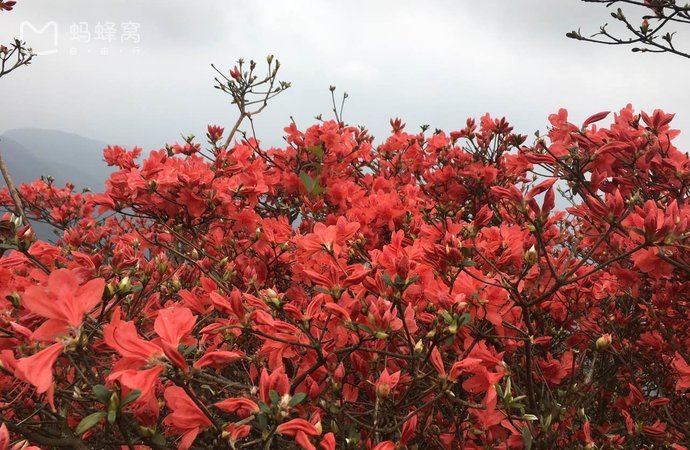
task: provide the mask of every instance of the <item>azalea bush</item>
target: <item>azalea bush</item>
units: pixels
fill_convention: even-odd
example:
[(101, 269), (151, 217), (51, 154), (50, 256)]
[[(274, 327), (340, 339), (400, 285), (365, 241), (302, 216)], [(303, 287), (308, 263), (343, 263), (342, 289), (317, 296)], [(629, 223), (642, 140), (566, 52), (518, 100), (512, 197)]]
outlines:
[[(254, 133), (253, 117), (290, 84), (277, 80), (279, 63), (268, 57), (268, 74), (259, 76), (254, 61), (218, 73), (217, 88), (230, 96), (240, 115), (230, 131), (210, 125), (204, 146), (192, 137), (143, 156), (140, 148), (107, 147), (103, 159), (115, 169), (102, 193), (76, 192), (73, 185), (56, 186), (50, 177), (0, 192), (0, 299), (0, 450), (40, 448), (109, 449), (417, 449), (690, 448), (690, 286), (689, 221), (690, 159), (673, 145), (672, 114), (621, 109), (607, 128), (598, 126), (610, 113), (595, 114), (579, 125), (570, 122), (565, 109), (549, 117), (549, 133), (529, 143), (504, 120), (486, 115), (454, 132), (409, 131), (400, 119), (391, 120), (391, 134), (377, 144), (366, 129), (345, 124), (334, 106), (337, 118), (302, 129), (293, 122), (285, 130), (285, 148), (266, 148)], [(30, 221), (48, 223), (58, 231), (55, 242), (39, 239)], [(11, 10), (16, 2), (0, 0), (0, 10)]]

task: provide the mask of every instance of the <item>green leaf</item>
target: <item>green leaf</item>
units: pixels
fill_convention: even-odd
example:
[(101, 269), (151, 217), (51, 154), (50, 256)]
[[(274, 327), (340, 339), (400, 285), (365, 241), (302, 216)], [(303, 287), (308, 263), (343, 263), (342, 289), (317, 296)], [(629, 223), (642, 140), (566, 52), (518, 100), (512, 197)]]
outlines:
[(357, 325), (359, 329), (369, 334), (372, 334), (372, 331), (370, 327), (364, 324), (358, 323)]
[(387, 286), (393, 286), (393, 282), (388, 274), (384, 273), (381, 276), (381, 278)]
[(532, 446), (532, 436), (528, 426), (527, 428), (526, 426), (521, 428), (521, 432), (525, 449), (526, 450), (531, 450)]
[(107, 412), (101, 411), (97, 412), (89, 415), (82, 419), (76, 428), (75, 431), (76, 434), (80, 435), (92, 428), (100, 422), (105, 416)]
[(122, 401), (120, 406), (123, 407), (132, 402), (133, 402), (138, 399), (141, 394), (140, 390), (134, 389), (136, 390), (132, 390), (127, 396), (126, 395)]
[(302, 171), (301, 171), (299, 175), (308, 193), (312, 193), (316, 184), (314, 179), (309, 176), (306, 172)]
[(296, 406), (302, 402), (306, 397), (306, 393), (299, 392), (294, 395), (291, 399), (288, 406), (292, 407)]
[(115, 409), (109, 409), (107, 413), (107, 420), (110, 424), (114, 424), (116, 420), (118, 411)]
[(460, 316), (460, 321), (459, 325), (462, 326), (466, 325), (467, 324), (471, 321), (471, 316), (468, 312), (464, 313)]
[(449, 312), (445, 310), (441, 310), (439, 313), (443, 319), (446, 325), (450, 325), (453, 321), (454, 323), (454, 318)]
[(268, 422), (267, 420), (266, 413), (261, 413), (263, 414), (258, 414), (257, 419), (258, 425), (258, 429), (262, 431), (263, 431), (267, 430), (268, 426)]
[(274, 406), (280, 403), (280, 396), (278, 392), (274, 390), (270, 390), (269, 393), (269, 397), (271, 401)]
[(642, 236), (645, 236), (645, 231), (637, 227), (629, 227), (628, 229)]
[(324, 156), (324, 152), (322, 147), (320, 146), (312, 146), (306, 148), (307, 151), (315, 155), (321, 160), (322, 160)]
[(93, 385), (92, 391), (94, 395), (99, 402), (103, 404), (108, 404), (110, 400), (111, 395), (111, 391), (101, 384)]
[(264, 402), (263, 401), (259, 401), (258, 406), (259, 404), (260, 411), (266, 414), (270, 413), (271, 411), (270, 407)]
[(316, 184), (313, 190), (312, 189), (312, 194), (317, 196), (323, 193), (326, 189), (319, 184)]
[(197, 351), (197, 347), (193, 345), (189, 346), (183, 345), (184, 344), (179, 344), (178, 349), (182, 354), (184, 356), (189, 356), (193, 354), (193, 353)]
[(151, 438), (151, 442), (156, 445), (160, 447), (164, 447), (168, 444), (167, 443), (165, 439), (161, 434), (157, 433)]

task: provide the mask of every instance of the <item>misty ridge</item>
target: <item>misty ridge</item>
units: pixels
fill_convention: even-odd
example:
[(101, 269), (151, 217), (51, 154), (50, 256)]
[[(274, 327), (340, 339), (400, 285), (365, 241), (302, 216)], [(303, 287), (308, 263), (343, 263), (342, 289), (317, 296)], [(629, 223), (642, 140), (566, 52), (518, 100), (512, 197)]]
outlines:
[[(107, 147), (106, 143), (64, 131), (34, 128), (19, 128), (6, 131), (0, 134), (0, 147), (13, 180), (18, 185), (24, 183), (29, 184), (44, 177), (53, 177), (55, 187), (62, 187), (69, 183), (74, 184), (76, 193), (85, 189), (95, 192), (105, 191), (105, 181), (114, 169), (107, 166), (103, 158), (103, 149)], [(57, 230), (48, 224), (32, 221), (33, 227), (39, 238), (50, 241), (55, 240)]]
[(16, 183), (30, 183), (43, 177), (53, 176), (56, 186), (62, 187), (68, 182), (74, 184), (77, 191), (87, 188), (93, 191), (102, 191), (105, 187), (105, 181), (113, 170), (103, 160), (103, 149), (107, 147), (106, 143), (64, 131), (33, 128), (20, 128), (3, 132), (0, 136), (0, 146), (11, 174)]

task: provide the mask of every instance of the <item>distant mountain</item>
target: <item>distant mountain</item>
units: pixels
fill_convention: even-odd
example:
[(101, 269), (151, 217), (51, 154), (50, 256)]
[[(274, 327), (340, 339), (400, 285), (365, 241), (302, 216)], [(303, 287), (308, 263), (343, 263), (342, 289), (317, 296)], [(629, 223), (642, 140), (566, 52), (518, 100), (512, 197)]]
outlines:
[(102, 142), (74, 134), (56, 130), (21, 128), (7, 131), (0, 135), (0, 149), (10, 171), (15, 183), (30, 182), (44, 176), (54, 176), (56, 185), (60, 186), (68, 182), (73, 182), (78, 190), (87, 187), (94, 191), (102, 191), (105, 186), (104, 182), (113, 170), (103, 162), (102, 151), (108, 145)]

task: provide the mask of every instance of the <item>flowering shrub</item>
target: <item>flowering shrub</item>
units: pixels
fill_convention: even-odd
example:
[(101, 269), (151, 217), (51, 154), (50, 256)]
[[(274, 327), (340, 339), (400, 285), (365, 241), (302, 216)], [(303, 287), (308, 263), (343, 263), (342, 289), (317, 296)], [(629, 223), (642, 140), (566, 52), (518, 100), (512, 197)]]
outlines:
[[(531, 145), (504, 120), (485, 116), (455, 132), (409, 133), (397, 118), (390, 136), (378, 146), (366, 130), (327, 120), (302, 131), (294, 124), (286, 128), (286, 148), (266, 148), (249, 136), (226, 147), (223, 128), (208, 127), (209, 149), (191, 141), (154, 151), (142, 160), (140, 149), (106, 148), (105, 161), (116, 168), (103, 193), (77, 193), (44, 180), (19, 187), (28, 216), (52, 223), (62, 231), (56, 244), (36, 240), (32, 230), (7, 213), (0, 223), (0, 391), (2, 410), (0, 448), (25, 448), (29, 443), (45, 448), (206, 448), (401, 449), (690, 448), (690, 255), (688, 251), (690, 161), (673, 144), (672, 114), (637, 114), (628, 105), (606, 129), (594, 125), (608, 114), (596, 114), (577, 127), (564, 110), (549, 117), (551, 129)], [(0, 200), (10, 210), (13, 202), (5, 189)], [(557, 198), (571, 204), (556, 209)]]

